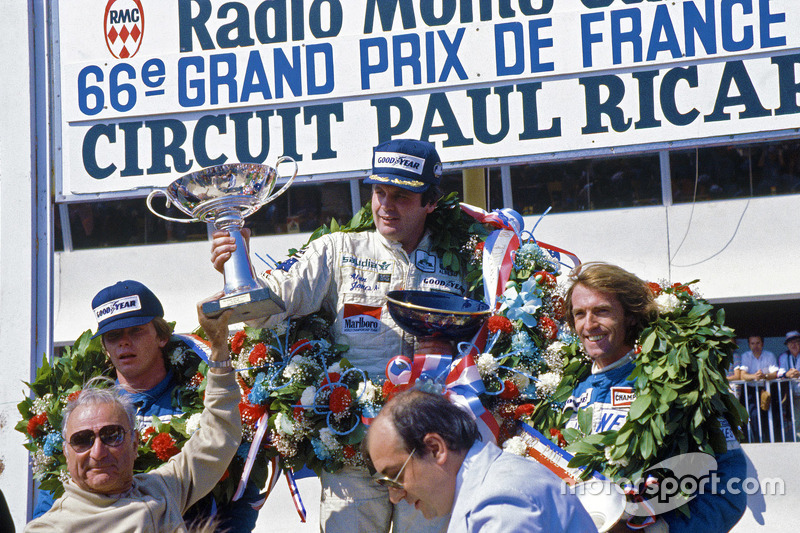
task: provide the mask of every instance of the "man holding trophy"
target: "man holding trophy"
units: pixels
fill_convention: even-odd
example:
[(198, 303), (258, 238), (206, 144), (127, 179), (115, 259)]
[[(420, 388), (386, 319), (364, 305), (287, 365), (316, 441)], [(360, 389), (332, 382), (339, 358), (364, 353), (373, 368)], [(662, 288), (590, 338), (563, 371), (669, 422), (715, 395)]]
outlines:
[[(442, 260), (432, 248), (431, 237), (426, 227), (426, 218), (434, 209), (440, 196), (441, 161), (433, 144), (415, 140), (397, 139), (382, 143), (374, 149), (372, 173), (364, 182), (372, 185), (371, 205), (376, 231), (328, 234), (310, 243), (297, 262), (286, 271), (275, 270), (262, 279), (286, 309), (269, 317), (266, 325), (325, 309), (336, 315), (332, 328), (336, 343), (348, 345), (347, 357), (355, 365), (374, 375), (382, 375), (389, 358), (401, 354), (409, 355), (418, 352), (451, 354), (449, 342), (426, 340), (415, 344), (414, 337), (403, 332), (391, 318), (387, 309), (387, 293), (394, 290), (442, 290), (443, 286), (462, 297), (466, 286), (459, 274), (442, 267)], [(334, 474), (322, 472), (321, 529), (329, 533), (360, 531), (389, 531), (394, 523), (394, 531), (445, 531), (448, 517), (427, 521), (405, 502), (393, 506), (389, 499), (387, 489), (375, 483), (365, 469), (345, 468)], [(225, 230), (214, 233), (212, 248), (212, 264), (221, 272), (238, 244)]]

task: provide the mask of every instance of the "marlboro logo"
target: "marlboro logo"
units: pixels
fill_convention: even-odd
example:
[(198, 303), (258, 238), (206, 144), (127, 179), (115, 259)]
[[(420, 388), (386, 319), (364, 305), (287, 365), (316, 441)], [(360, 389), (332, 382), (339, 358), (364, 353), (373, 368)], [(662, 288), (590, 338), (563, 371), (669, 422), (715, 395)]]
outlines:
[(635, 398), (635, 394), (632, 387), (611, 387), (611, 393), (612, 407), (630, 407)]
[(357, 304), (345, 304), (343, 312), (343, 332), (349, 333), (364, 332), (377, 333), (380, 328), (381, 307), (376, 307)]

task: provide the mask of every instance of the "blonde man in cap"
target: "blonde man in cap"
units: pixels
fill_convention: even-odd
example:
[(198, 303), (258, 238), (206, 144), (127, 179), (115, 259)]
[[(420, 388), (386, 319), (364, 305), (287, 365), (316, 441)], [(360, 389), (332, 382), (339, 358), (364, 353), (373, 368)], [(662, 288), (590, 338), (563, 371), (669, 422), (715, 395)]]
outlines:
[[(427, 216), (432, 213), (440, 196), (441, 161), (433, 143), (397, 138), (378, 145), (373, 152), (373, 172), (364, 182), (372, 186), (371, 206), (376, 231), (331, 233), (311, 242), (298, 261), (285, 271), (275, 270), (265, 277), (266, 284), (285, 302), (286, 312), (269, 318), (270, 324), (324, 309), (337, 316), (332, 327), (336, 343), (350, 346), (346, 356), (350, 362), (374, 376), (381, 376), (389, 359), (399, 354), (410, 355), (419, 351), (430, 353), (451, 353), (449, 344), (431, 341), (415, 345), (415, 339), (401, 330), (389, 316), (385, 294), (395, 289), (446, 290), (463, 296), (466, 287), (460, 274), (443, 267), (442, 258), (433, 250), (430, 232), (426, 227)], [(428, 523), (406, 503), (392, 506), (386, 489), (374, 483), (366, 470), (347, 467), (334, 474), (322, 472), (321, 529), (327, 533), (386, 532), (393, 526), (396, 533), (446, 530), (447, 517)], [(235, 243), (226, 232), (216, 232), (212, 247), (212, 262), (219, 272), (235, 248)]]

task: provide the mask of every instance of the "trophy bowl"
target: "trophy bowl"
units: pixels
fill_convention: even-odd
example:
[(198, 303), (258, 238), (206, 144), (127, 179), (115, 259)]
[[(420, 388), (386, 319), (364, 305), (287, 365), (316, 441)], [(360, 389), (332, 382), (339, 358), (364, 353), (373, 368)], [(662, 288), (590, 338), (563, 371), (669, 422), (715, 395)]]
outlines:
[(592, 519), (599, 533), (604, 533), (608, 531), (623, 517), (626, 507), (626, 497), (619, 485), (608, 480), (592, 479), (578, 484), (571, 488)]
[(486, 303), (448, 293), (413, 290), (398, 290), (387, 293), (387, 305), (391, 316), (401, 329), (417, 337), (432, 337), (447, 340), (462, 340), (474, 336), (490, 313), (489, 307)]
[[(245, 219), (286, 191), (297, 175), (297, 163), (289, 157), (282, 157), (277, 160), (275, 167), (250, 163), (238, 163), (213, 166), (182, 176), (163, 189), (153, 190), (147, 197), (147, 207), (153, 214), (167, 221), (183, 223), (201, 222), (212, 223), (217, 230), (227, 230), (236, 243), (236, 249), (229, 260), (224, 264), (224, 297), (203, 304), (203, 311), (210, 316), (216, 316), (228, 309), (232, 309), (231, 323), (267, 316), (281, 311), (285, 308), (283, 304), (262, 281), (256, 278), (249, 259), (247, 247), (241, 234)], [(190, 218), (173, 218), (157, 212), (152, 205), (153, 198), (160, 194), (167, 198), (167, 207), (173, 204)], [(294, 164), (294, 172), (281, 189), (272, 193), (279, 178), (277, 167), (283, 163)]]

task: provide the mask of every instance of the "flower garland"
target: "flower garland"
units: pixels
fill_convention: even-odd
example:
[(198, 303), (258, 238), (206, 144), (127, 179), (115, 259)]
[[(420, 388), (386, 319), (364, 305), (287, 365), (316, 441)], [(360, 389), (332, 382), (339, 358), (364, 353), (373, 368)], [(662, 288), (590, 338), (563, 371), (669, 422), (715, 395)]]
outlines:
[[(35, 380), (28, 385), (34, 397), (26, 397), (18, 406), (22, 418), (15, 428), (26, 435), (27, 441), (24, 445), (31, 453), (34, 478), (40, 481), (40, 488), (54, 493), (56, 498), (63, 494), (63, 483), (70, 479), (63, 448), (64, 444), (61, 434), (62, 411), (68, 403), (78, 397), (83, 386), (92, 377), (103, 375), (115, 378), (115, 370), (103, 352), (100, 337), (92, 339), (92, 331), (86, 331), (59, 357), (55, 357), (51, 363), (45, 358), (37, 371)], [(173, 393), (173, 405), (179, 406), (183, 413), (164, 421), (154, 416), (149, 425), (140, 428), (140, 444), (133, 473), (147, 472), (161, 465), (180, 450), (198, 426), (206, 382), (207, 365), (180, 336), (172, 336), (164, 349), (165, 362), (172, 371), (178, 386)], [(222, 481), (214, 490), (219, 504), (230, 500), (223, 495), (231, 493), (234, 480)], [(241, 465), (234, 459), (229, 470), (241, 472)]]
[[(659, 310), (659, 317), (641, 333), (637, 345), (633, 373), (635, 396), (625, 423), (617, 430), (591, 434), (591, 408), (578, 412), (579, 428), (566, 428), (571, 412), (563, 412), (563, 403), (579, 383), (589, 375), (592, 363), (582, 354), (578, 342), (560, 347), (565, 361), (563, 376), (550, 400), (540, 404), (533, 412), (522, 417), (523, 421), (535, 427), (573, 455), (569, 467), (584, 467), (583, 478), (596, 471), (613, 480), (641, 480), (650, 467), (671, 456), (695, 451), (716, 454), (727, 451), (727, 443), (720, 426), (720, 419), (725, 419), (739, 439), (746, 412), (730, 391), (724, 374), (732, 362), (736, 347), (734, 330), (724, 325), (724, 309), (712, 315), (712, 306), (689, 288), (696, 280), (687, 284), (648, 283)], [(518, 442), (509, 445), (519, 451)]]

